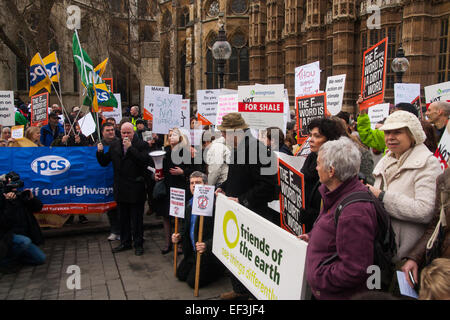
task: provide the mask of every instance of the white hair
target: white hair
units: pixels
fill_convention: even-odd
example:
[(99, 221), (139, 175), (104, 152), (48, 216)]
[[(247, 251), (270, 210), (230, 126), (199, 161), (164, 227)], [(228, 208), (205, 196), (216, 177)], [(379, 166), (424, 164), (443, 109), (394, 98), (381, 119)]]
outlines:
[(335, 172), (335, 176), (339, 181), (343, 182), (359, 174), (361, 159), (361, 153), (355, 143), (346, 137), (342, 137), (337, 140), (328, 141), (322, 145), (319, 151), (321, 162), (325, 169), (334, 168)]

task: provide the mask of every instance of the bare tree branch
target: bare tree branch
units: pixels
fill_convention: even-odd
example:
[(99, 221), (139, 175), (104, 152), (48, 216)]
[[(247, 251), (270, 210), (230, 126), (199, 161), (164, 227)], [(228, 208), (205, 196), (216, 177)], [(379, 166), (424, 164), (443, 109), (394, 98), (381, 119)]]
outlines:
[(29, 66), (30, 63), (30, 59), (26, 56), (22, 50), (18, 48), (15, 44), (6, 34), (3, 29), (3, 26), (0, 26), (0, 38), (7, 47), (20, 59), (25, 66)]

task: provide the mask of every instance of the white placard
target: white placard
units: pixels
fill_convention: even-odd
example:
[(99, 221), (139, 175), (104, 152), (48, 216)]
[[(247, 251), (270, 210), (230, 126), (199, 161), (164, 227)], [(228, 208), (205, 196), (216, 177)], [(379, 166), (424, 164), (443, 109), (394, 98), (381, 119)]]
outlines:
[(278, 84), (276, 85), (238, 86), (238, 111), (242, 116), (250, 128), (259, 130), (263, 130), (274, 126), (282, 129), (284, 126), (284, 84)]
[(284, 89), (284, 113), (283, 117), (284, 123), (283, 127), (281, 128), (284, 134), (286, 134), (287, 123), (291, 121), (290, 109), (289, 102), (288, 90), (286, 89)]
[(411, 297), (417, 299), (418, 299), (418, 295), (416, 291), (412, 288), (411, 288), (406, 279), (405, 275), (403, 271), (396, 271), (400, 292), (402, 295)]
[(219, 96), (223, 95), (232, 94), (236, 94), (236, 90), (226, 89), (211, 89), (207, 90), (197, 90), (197, 117), (200, 122), (204, 125), (214, 125), (216, 122), (217, 113), (218, 105), (218, 100)]
[(450, 81), (442, 83), (441, 83), (424, 87), (425, 96), (426, 102), (426, 108), (428, 109), (429, 105), (433, 102), (440, 101), (445, 101), (450, 102)]
[(17, 126), (13, 126), (11, 129), (11, 138), (18, 140), (23, 139), (24, 135), (24, 125), (21, 125)]
[(185, 214), (185, 191), (184, 189), (176, 188), (172, 188), (171, 186), (170, 191), (170, 208), (169, 212), (170, 216), (173, 216), (177, 218), (183, 218), (184, 220)]
[(218, 126), (222, 124), (222, 120), (224, 115), (234, 112), (238, 112), (238, 95), (236, 94), (231, 94), (229, 95), (223, 95), (219, 96), (218, 101), (218, 108), (216, 120), (216, 126)]
[(336, 115), (341, 111), (342, 107), (344, 92), (345, 88), (346, 74), (339, 75), (333, 76), (327, 78), (326, 90), (327, 98), (327, 109), (332, 115)]
[(368, 115), (371, 123), (371, 130), (375, 129), (376, 124), (389, 116), (389, 103), (383, 103), (385, 104), (380, 104), (369, 107), (368, 111)]
[(211, 216), (213, 215), (214, 201), (214, 195), (215, 187), (207, 185), (195, 185), (194, 196), (193, 194), (192, 213), (194, 215)]
[(114, 94), (115, 97), (118, 103), (118, 104), (117, 108), (113, 108), (113, 111), (109, 112), (103, 112), (103, 114), (105, 117), (106, 118), (114, 118), (117, 124), (119, 124), (122, 119), (122, 114), (121, 95), (119, 94)]
[(190, 130), (190, 99), (182, 99), (181, 104), (181, 108), (180, 129)]
[(5, 126), (14, 126), (15, 124), (15, 115), (14, 96), (14, 92), (12, 91), (0, 91), (0, 125)]
[(144, 93), (144, 110), (143, 119), (147, 120), (151, 120), (153, 119), (153, 115), (154, 101), (155, 97), (154, 94), (169, 94), (169, 88), (167, 87), (151, 86), (145, 86)]
[(164, 134), (168, 134), (169, 130), (176, 127), (178, 128), (180, 126), (181, 112), (181, 105), (182, 95), (166, 94), (154, 94), (153, 121), (153, 133)]
[(96, 131), (96, 123), (93, 118), (92, 113), (89, 112), (83, 117), (79, 120), (78, 119), (78, 123), (80, 126), (81, 132), (87, 137)]
[(439, 143), (438, 147), (435, 153), (435, 155), (438, 159), (439, 160), (441, 165), (441, 169), (444, 171), (448, 166), (450, 162), (450, 123), (449, 121)]
[(420, 97), (420, 84), (406, 83), (395, 83), (394, 86), (394, 104), (396, 105), (399, 103), (411, 103), (418, 97)]
[(298, 300), (306, 298), (306, 278), (305, 267), (307, 243), (298, 239), (293, 235), (270, 222), (243, 206), (229, 199), (225, 195), (219, 194), (216, 203), (213, 244), (213, 252), (218, 258), (233, 274), (257, 299), (266, 300)]
[(318, 61), (312, 63), (295, 68), (295, 97), (305, 96), (307, 95), (319, 93), (320, 81), (320, 65)]

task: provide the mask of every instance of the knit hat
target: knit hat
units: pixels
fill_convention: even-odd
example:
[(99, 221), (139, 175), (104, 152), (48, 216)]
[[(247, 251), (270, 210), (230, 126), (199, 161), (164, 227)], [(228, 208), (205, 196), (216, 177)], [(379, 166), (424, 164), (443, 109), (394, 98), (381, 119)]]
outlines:
[(403, 128), (408, 128), (414, 138), (416, 144), (422, 144), (426, 139), (426, 135), (418, 118), (413, 114), (409, 112), (400, 110), (394, 112), (387, 117), (385, 121), (383, 126), (378, 129), (384, 131), (389, 130), (393, 130)]
[(240, 113), (234, 112), (228, 114), (224, 116), (222, 120), (222, 124), (217, 127), (219, 131), (232, 130), (242, 129), (246, 129), (249, 127), (248, 126)]

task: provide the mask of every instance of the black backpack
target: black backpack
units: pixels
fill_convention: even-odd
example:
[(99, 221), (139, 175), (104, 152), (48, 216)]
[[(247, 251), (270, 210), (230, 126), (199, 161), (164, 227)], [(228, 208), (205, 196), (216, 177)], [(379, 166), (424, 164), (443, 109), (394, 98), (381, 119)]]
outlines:
[(337, 227), (339, 217), (343, 209), (349, 204), (357, 202), (372, 202), (377, 212), (377, 230), (374, 242), (374, 265), (380, 266), (381, 274), (381, 291), (388, 291), (390, 285), (394, 275), (395, 269), (395, 264), (391, 261), (397, 252), (395, 237), (391, 224), (390, 216), (381, 201), (374, 196), (370, 191), (366, 192), (362, 191), (353, 193), (342, 200), (338, 205), (335, 212), (335, 226)]

